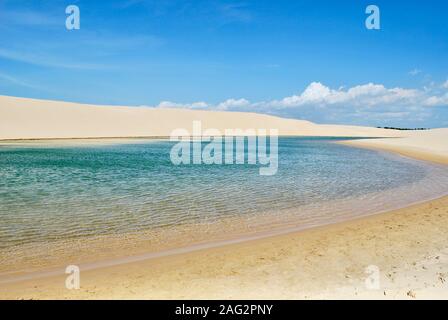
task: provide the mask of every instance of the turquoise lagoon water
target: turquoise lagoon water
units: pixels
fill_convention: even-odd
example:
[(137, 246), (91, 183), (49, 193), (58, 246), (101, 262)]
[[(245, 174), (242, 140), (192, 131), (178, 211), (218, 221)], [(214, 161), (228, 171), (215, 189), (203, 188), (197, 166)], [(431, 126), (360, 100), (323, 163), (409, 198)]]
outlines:
[[(385, 153), (335, 144), (336, 138), (279, 138), (279, 163), (277, 175), (261, 177), (258, 165), (172, 165), (169, 155), (173, 143), (163, 140), (139, 140), (116, 144), (73, 144), (35, 143), (3, 144), (0, 148), (0, 257), (7, 252), (9, 257), (25, 246), (50, 249), (53, 242), (86, 239), (93, 236), (116, 236), (140, 232), (149, 238), (157, 235), (148, 231), (159, 230), (158, 237), (166, 231), (171, 236), (164, 238), (164, 242), (174, 241), (175, 236), (169, 233), (170, 228), (187, 229), (196, 234), (205, 233), (200, 240), (210, 240), (238, 234), (291, 227), (301, 228), (372, 213), (443, 195), (448, 193), (448, 174), (446, 168)], [(187, 243), (189, 238), (185, 237), (182, 241)], [(209, 228), (201, 229), (205, 224)]]

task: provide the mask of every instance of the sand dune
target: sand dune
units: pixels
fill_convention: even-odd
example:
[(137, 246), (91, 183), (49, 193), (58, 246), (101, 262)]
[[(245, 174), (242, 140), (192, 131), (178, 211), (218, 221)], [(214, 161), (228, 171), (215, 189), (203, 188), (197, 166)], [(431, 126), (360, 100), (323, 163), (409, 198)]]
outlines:
[(403, 155), (424, 160), (429, 160), (440, 163), (448, 163), (448, 128), (442, 128), (440, 129), (436, 129), (424, 131), (412, 131), (407, 133), (408, 136), (396, 139), (381, 139), (357, 140), (344, 142), (344, 144), (360, 147), (373, 148), (396, 152)]
[(0, 139), (30, 139), (63, 138), (125, 137), (140, 137), (169, 136), (175, 128), (184, 128), (191, 131), (193, 120), (202, 120), (203, 129), (210, 128), (215, 128), (221, 131), (234, 128), (247, 129), (278, 129), (280, 135), (327, 136), (382, 137), (398, 137), (407, 135), (407, 133), (398, 131), (356, 126), (318, 125), (307, 121), (282, 118), (254, 113), (205, 111), (178, 109), (165, 109), (144, 107), (102, 106), (12, 97), (0, 96)]

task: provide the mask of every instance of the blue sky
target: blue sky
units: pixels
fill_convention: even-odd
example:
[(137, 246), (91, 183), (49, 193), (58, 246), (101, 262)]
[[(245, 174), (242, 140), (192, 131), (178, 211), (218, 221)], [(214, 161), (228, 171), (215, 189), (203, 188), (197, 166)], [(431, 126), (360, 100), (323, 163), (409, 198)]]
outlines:
[[(358, 1), (354, 0), (270, 1), (265, 0), (249, 1), (111, 0), (105, 1), (77, 0), (0, 0), (0, 95), (6, 95), (102, 104), (252, 111), (309, 120), (321, 123), (339, 123), (384, 126), (440, 127), (448, 124), (448, 2), (443, 0), (421, 1)], [(81, 29), (69, 31), (65, 28), (65, 8), (72, 4), (79, 6), (81, 13)], [(366, 18), (365, 9), (370, 3), (380, 7), (381, 30), (367, 30), (364, 24)]]

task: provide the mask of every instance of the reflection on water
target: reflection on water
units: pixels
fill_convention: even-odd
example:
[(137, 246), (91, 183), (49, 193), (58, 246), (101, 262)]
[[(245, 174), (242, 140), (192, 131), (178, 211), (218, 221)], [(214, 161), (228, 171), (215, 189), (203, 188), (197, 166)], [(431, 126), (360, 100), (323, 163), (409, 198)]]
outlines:
[(171, 164), (169, 154), (172, 143), (167, 141), (127, 141), (123, 144), (81, 145), (21, 144), (0, 147), (0, 257), (0, 271), (13, 266), (8, 259), (29, 254), (23, 248), (34, 248), (40, 258), (45, 252), (49, 253), (61, 243), (66, 246), (84, 239), (107, 237), (120, 240), (116, 245), (126, 246), (126, 240), (137, 242), (135, 237), (122, 235), (139, 235), (158, 248), (198, 241), (217, 239), (246, 232), (255, 232), (290, 226), (307, 226), (323, 224), (346, 217), (371, 213), (442, 195), (448, 192), (448, 175), (446, 168), (375, 151), (352, 148), (333, 143), (338, 139), (318, 138), (279, 138), (279, 169), (275, 176), (260, 176), (257, 165), (195, 165), (175, 166)]

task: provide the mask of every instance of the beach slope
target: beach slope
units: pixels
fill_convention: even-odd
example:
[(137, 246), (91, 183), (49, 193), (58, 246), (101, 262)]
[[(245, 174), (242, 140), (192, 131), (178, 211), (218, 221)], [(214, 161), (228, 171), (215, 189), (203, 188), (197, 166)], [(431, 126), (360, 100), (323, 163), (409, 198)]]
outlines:
[[(402, 299), (448, 298), (448, 246), (447, 242), (448, 226), (448, 196), (441, 199), (399, 210), (362, 219), (285, 235), (167, 257), (81, 272), (81, 290), (69, 290), (65, 288), (65, 275), (56, 276), (0, 286), (0, 297), (4, 299), (307, 299), (320, 298), (331, 299), (338, 298), (347, 299), (351, 298)], [(379, 287), (365, 286), (371, 271), (378, 270)]]
[(201, 121), (203, 130), (210, 128), (217, 129), (224, 133), (225, 129), (277, 129), (280, 135), (291, 136), (321, 136), (366, 137), (397, 137), (406, 136), (405, 132), (358, 126), (320, 125), (307, 121), (281, 118), (262, 114), (239, 112), (204, 111), (180, 109), (114, 106), (103, 106), (33, 99), (0, 96), (0, 140), (13, 139), (43, 139), (66, 138), (106, 138), (147, 137), (169, 137), (174, 129), (183, 128), (192, 131), (193, 121)]
[(440, 163), (448, 163), (448, 128), (442, 128), (440, 129), (436, 129), (420, 131), (410, 131), (407, 133), (407, 137), (403, 137), (394, 139), (379, 139), (357, 140), (343, 142), (344, 144), (358, 147), (362, 147), (376, 149), (380, 149), (395, 152), (407, 156), (423, 160), (428, 160)]

